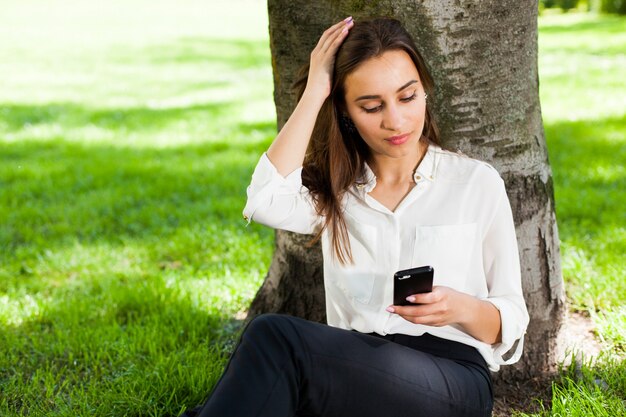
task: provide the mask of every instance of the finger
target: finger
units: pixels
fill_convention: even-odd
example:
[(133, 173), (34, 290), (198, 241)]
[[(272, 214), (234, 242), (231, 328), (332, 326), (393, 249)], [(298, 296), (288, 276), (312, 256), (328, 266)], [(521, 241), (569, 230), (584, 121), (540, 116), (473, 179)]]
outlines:
[(328, 39), (326, 44), (322, 50), (324, 54), (332, 53), (334, 54), (344, 40), (352, 26), (354, 22), (350, 22), (338, 33), (332, 37)]
[(321, 47), (329, 36), (336, 31), (344, 26), (346, 22), (347, 21), (343, 20), (339, 22), (326, 29), (322, 34), (318, 42), (317, 47)]
[(436, 312), (434, 308), (428, 305), (410, 306), (398, 306), (394, 305), (387, 309), (388, 312), (394, 313), (403, 316), (417, 317), (430, 315)]
[(326, 52), (335, 41), (339, 38), (343, 38), (347, 33), (347, 29), (351, 28), (354, 23), (350, 17), (348, 21), (342, 21), (330, 28), (328, 34), (325, 33), (323, 36), (323, 41), (321, 38), (319, 44), (321, 52)]
[(410, 321), (421, 324), (427, 324), (440, 321), (442, 317), (442, 311), (435, 305), (421, 305), (417, 306), (391, 306), (396, 314)]
[(419, 294), (414, 294), (407, 297), (406, 300), (412, 303), (417, 304), (429, 304), (437, 301), (436, 296), (431, 293), (417, 293)]
[(432, 326), (440, 326), (445, 325), (445, 323), (440, 316), (434, 315), (430, 315), (426, 316), (400, 316), (410, 322), (416, 324)]

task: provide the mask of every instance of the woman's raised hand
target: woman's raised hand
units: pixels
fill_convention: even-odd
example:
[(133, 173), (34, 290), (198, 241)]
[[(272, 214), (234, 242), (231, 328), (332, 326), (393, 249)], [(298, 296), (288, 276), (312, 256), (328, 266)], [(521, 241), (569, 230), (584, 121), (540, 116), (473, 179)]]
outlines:
[(324, 99), (330, 95), (331, 90), (333, 69), (334, 65), (336, 52), (348, 33), (349, 30), (354, 24), (352, 17), (348, 17), (327, 29), (322, 35), (316, 46), (311, 53), (309, 72), (305, 93), (317, 95)]
[(267, 156), (280, 174), (285, 177), (298, 168), (302, 166), (308, 145), (320, 110), (325, 100), (330, 94), (336, 52), (353, 24), (352, 18), (350, 17), (327, 29), (323, 34), (312, 52), (307, 83), (302, 97), (291, 115), (267, 151)]

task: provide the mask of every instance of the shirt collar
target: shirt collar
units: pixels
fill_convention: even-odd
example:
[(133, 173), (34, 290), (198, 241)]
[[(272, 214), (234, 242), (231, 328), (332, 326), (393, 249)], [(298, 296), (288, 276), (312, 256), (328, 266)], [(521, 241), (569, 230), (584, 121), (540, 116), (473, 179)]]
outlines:
[(429, 142), (426, 154), (418, 166), (414, 174), (413, 178), (416, 183), (422, 179), (425, 179), (431, 182), (435, 180), (436, 176), (436, 172), (441, 149), (438, 145)]
[[(437, 164), (439, 156), (440, 147), (433, 143), (429, 143), (426, 153), (414, 173), (413, 178), (416, 183), (423, 180), (427, 180), (431, 182), (435, 181), (436, 175)], [(374, 173), (365, 161), (363, 173), (354, 184), (358, 192), (369, 193), (376, 187), (376, 177)]]
[(367, 163), (368, 162), (364, 162), (364, 166), (363, 173), (357, 180), (355, 183), (356, 190), (360, 192), (367, 193), (371, 192), (376, 186), (377, 180), (375, 175)]

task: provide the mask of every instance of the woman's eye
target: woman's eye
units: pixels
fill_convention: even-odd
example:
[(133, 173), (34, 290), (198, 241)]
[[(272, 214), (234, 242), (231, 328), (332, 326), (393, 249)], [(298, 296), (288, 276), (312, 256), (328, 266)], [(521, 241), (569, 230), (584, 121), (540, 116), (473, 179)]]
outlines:
[(416, 92), (413, 92), (413, 94), (411, 96), (399, 99), (403, 102), (409, 102), (415, 99), (416, 97)]
[[(374, 107), (369, 108), (367, 107), (362, 107), (363, 110), (367, 113), (375, 113), (379, 111), (380, 111), (383, 107), (382, 103), (381, 105)], [(407, 97), (400, 98), (400, 102), (406, 103), (412, 101), (417, 98), (416, 97), (416, 91), (414, 91), (413, 94)]]
[(377, 106), (372, 108), (369, 108), (363, 107), (363, 110), (367, 113), (373, 113), (377, 112), (382, 109), (382, 105)]

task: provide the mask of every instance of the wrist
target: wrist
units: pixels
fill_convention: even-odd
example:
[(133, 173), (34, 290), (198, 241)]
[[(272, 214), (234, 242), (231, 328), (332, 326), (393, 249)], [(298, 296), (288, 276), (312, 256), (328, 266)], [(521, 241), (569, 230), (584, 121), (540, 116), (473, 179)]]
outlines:
[(329, 92), (325, 91), (319, 91), (322, 89), (316, 88), (312, 88), (308, 86), (305, 89), (301, 98), (301, 101), (305, 101), (317, 104), (321, 107), (322, 105), (329, 96)]
[(482, 302), (469, 294), (459, 293), (459, 298), (456, 302), (457, 307), (456, 312), (456, 323), (464, 327), (474, 322), (476, 312), (479, 307), (478, 303)]

